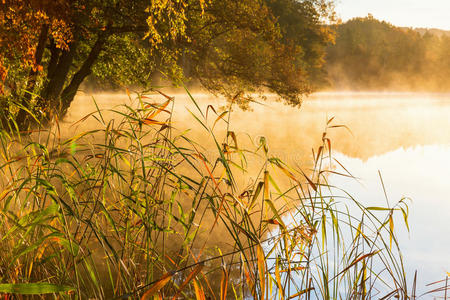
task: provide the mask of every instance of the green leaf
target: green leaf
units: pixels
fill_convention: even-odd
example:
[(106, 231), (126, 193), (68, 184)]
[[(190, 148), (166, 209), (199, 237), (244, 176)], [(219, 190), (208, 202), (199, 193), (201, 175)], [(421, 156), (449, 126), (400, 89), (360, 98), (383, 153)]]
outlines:
[(393, 210), (389, 208), (379, 207), (368, 207), (365, 209), (369, 210), (384, 211), (388, 211)]
[(72, 141), (70, 144), (70, 149), (71, 155), (75, 155), (77, 151), (77, 145), (75, 141)]
[(56, 293), (74, 291), (74, 288), (68, 286), (58, 285), (47, 283), (22, 283), (20, 284), (0, 284), (0, 292), (3, 293), (15, 294), (30, 295), (36, 295)]
[(75, 257), (78, 256), (79, 250), (79, 245), (73, 241), (69, 241), (69, 240), (64, 238), (60, 238), (58, 242), (70, 253)]

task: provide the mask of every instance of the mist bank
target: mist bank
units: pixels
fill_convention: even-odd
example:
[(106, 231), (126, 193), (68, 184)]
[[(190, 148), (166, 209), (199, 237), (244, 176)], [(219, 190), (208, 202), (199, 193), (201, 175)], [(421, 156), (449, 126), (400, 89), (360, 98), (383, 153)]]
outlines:
[(388, 91), (428, 91), (435, 92), (450, 91), (450, 35), (445, 31), (406, 28), (396, 27), (386, 22), (377, 20), (370, 15), (364, 18), (356, 18), (342, 24), (334, 26), (336, 34), (335, 43), (329, 46), (327, 50), (325, 68), (328, 74), (329, 85), (321, 87), (325, 89), (340, 90)]
[[(328, 119), (334, 117), (335, 125), (344, 125), (349, 129), (337, 128), (327, 133), (333, 144), (333, 150), (351, 158), (355, 158), (364, 162), (375, 156), (381, 156), (401, 148), (406, 149), (413, 149), (424, 146), (441, 145), (450, 145), (450, 131), (442, 130), (450, 127), (450, 94), (420, 93), (314, 93), (305, 100), (300, 110), (276, 101), (276, 95), (268, 95), (267, 101), (252, 104), (249, 110), (234, 109), (232, 114), (229, 130), (233, 131), (238, 139), (240, 147), (251, 150), (261, 136), (266, 138), (270, 154), (281, 159), (290, 165), (298, 163), (307, 168), (311, 168), (311, 148), (316, 148), (320, 146), (323, 131)], [(77, 122), (100, 108), (107, 123), (116, 115), (109, 110), (118, 110), (125, 104), (136, 108), (137, 99), (129, 98), (126, 93), (85, 95), (79, 93), (64, 122), (60, 124), (61, 137), (68, 139), (75, 133), (85, 132), (97, 129), (98, 123), (94, 118)], [(193, 122), (191, 112), (197, 109), (187, 94), (166, 92), (170, 97), (174, 97), (172, 128), (180, 134), (189, 128), (187, 135), (190, 139), (202, 141), (202, 153), (209, 158), (212, 149), (216, 147), (215, 143), (204, 139), (203, 127), (197, 122)], [(203, 111), (210, 110), (209, 115), (216, 115), (207, 107), (211, 105), (217, 109), (226, 107), (228, 101), (223, 97), (215, 97), (207, 93), (192, 93), (193, 97)], [(160, 103), (164, 102), (164, 97), (156, 94), (148, 94), (146, 99), (151, 102)], [(220, 141), (226, 137), (226, 131), (218, 129), (223, 120), (218, 120), (215, 129)], [(211, 127), (216, 117), (212, 117)]]

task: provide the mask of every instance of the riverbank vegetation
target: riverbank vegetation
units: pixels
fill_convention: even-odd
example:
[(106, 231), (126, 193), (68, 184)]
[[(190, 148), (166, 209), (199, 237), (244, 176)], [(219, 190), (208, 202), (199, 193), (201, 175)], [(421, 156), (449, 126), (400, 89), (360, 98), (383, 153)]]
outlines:
[[(151, 299), (155, 296), (206, 299), (246, 298), (271, 299), (311, 298), (330, 299), (341, 297), (348, 299), (379, 297), (406, 299), (415, 290), (408, 285), (396, 234), (397, 218), (407, 220), (408, 211), (404, 199), (391, 207), (364, 207), (355, 199), (327, 183), (328, 172), (334, 172), (330, 141), (326, 131), (340, 129), (330, 119), (322, 136), (322, 144), (311, 157), (311, 168), (291, 167), (270, 154), (267, 141), (261, 138), (252, 148), (242, 148), (228, 120), (232, 107), (218, 116), (212, 106), (197, 108), (191, 118), (204, 129), (202, 144), (209, 142), (215, 146), (207, 151), (182, 128), (172, 127), (172, 110), (177, 100), (169, 97), (158, 104), (153, 103), (154, 95), (140, 97), (136, 107), (126, 106), (108, 111), (95, 111), (79, 122), (94, 119), (97, 128), (63, 139), (58, 126), (15, 136), (1, 131), (1, 179), (0, 226), (1, 230), (0, 293), (20, 295), (53, 295), (57, 298), (98, 299)], [(257, 157), (255, 166), (246, 164), (250, 156)]]
[[(289, 105), (300, 106), (303, 96), (320, 88), (352, 82), (355, 88), (371, 88), (414, 73), (414, 79), (439, 74), (436, 85), (446, 86), (446, 77), (432, 68), (449, 61), (444, 50), (449, 39), (397, 28), (369, 17), (337, 25), (331, 0), (174, 0), (130, 1), (120, 0), (32, 1), (3, 0), (0, 6), (0, 293), (5, 299), (40, 298), (71, 299), (150, 299), (158, 298), (234, 299), (318, 299), (415, 298), (415, 279), (409, 286), (396, 233), (398, 219), (408, 228), (408, 207), (404, 199), (386, 206), (365, 207), (359, 201), (328, 182), (329, 174), (354, 178), (333, 156), (328, 131), (344, 128), (329, 119), (307, 165), (290, 166), (271, 153), (266, 139), (243, 143), (236, 136), (230, 117), (234, 107), (247, 108), (256, 95), (275, 93)], [(77, 92), (88, 79), (100, 88), (135, 87), (149, 92), (137, 95), (134, 104), (92, 112), (62, 131), (63, 122)], [(173, 113), (176, 100), (153, 86), (160, 77), (176, 86), (197, 85), (228, 100), (222, 108), (199, 105), (185, 88), (195, 110), (187, 110), (204, 134), (200, 141), (189, 136), (189, 127), (176, 127)], [(77, 130), (77, 126), (89, 121), (96, 124), (85, 131)], [(399, 61), (396, 57), (406, 49), (409, 55)], [(433, 67), (429, 66), (426, 59), (434, 59)]]

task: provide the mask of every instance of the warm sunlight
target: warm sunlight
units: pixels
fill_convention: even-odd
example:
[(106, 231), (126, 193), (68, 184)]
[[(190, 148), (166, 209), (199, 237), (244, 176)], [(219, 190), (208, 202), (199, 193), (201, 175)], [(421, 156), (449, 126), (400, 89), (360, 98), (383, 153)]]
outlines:
[(24, 299), (105, 300), (115, 299), (328, 300), (384, 300), (450, 299), (450, 0), (25, 0), (0, 0), (0, 300)]
[(420, 0), (338, 0), (336, 4), (336, 11), (343, 21), (356, 17), (363, 17), (371, 14), (376, 18), (389, 22), (397, 26), (420, 28), (434, 28), (450, 30), (450, 0), (430, 0), (426, 1)]

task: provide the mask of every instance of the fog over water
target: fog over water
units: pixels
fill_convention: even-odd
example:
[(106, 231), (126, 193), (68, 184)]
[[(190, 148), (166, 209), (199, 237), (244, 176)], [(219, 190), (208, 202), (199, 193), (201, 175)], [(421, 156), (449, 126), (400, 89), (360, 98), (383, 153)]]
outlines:
[[(334, 155), (359, 181), (339, 176), (331, 176), (330, 182), (344, 189), (365, 204), (373, 206), (386, 204), (378, 170), (382, 175), (391, 206), (405, 196), (411, 198), (410, 211), (410, 234), (403, 226), (399, 226), (407, 270), (411, 275), (417, 268), (419, 282), (428, 283), (445, 278), (446, 272), (450, 272), (450, 180), (450, 94), (380, 93), (317, 93), (306, 99), (300, 109), (287, 106), (269, 99), (264, 105), (252, 104), (252, 111), (242, 111), (237, 109), (232, 113), (230, 129), (236, 132), (239, 141), (246, 145), (262, 136), (267, 137), (270, 152), (290, 164), (294, 164), (308, 168), (312, 157), (312, 149), (319, 145), (327, 120), (334, 117), (332, 125), (345, 125), (348, 129), (343, 127), (329, 129)], [(203, 132), (187, 109), (195, 109), (185, 94), (176, 94), (173, 125), (177, 130), (192, 129), (188, 136), (202, 143)], [(72, 105), (65, 126), (95, 110), (91, 96), (79, 95)], [(111, 94), (93, 95), (101, 109), (131, 102), (127, 95)], [(218, 108), (226, 102), (206, 94), (194, 94), (204, 112), (208, 103)], [(84, 130), (95, 125), (90, 120), (64, 133), (69, 136), (76, 130)], [(160, 96), (152, 96), (155, 102), (162, 101)], [(210, 123), (214, 123), (215, 115)]]

